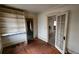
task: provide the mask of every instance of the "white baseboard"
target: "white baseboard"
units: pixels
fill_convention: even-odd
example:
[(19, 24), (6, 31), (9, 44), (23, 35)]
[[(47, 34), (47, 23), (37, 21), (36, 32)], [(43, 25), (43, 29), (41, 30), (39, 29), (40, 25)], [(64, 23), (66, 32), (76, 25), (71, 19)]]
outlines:
[(69, 48), (68, 51), (68, 52), (72, 54), (79, 54), (78, 52), (70, 50)]

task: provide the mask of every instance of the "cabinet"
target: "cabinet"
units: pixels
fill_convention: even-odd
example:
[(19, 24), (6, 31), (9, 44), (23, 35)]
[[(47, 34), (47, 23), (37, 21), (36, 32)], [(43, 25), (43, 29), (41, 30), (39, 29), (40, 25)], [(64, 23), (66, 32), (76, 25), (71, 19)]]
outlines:
[(0, 38), (0, 55), (2, 52), (2, 47), (1, 40), (1, 36)]
[[(0, 8), (0, 37), (1, 35), (0, 42), (0, 52), (2, 48), (1, 49), (1, 45), (2, 43), (3, 47), (8, 46), (14, 44), (16, 44), (20, 42), (24, 42), (26, 39), (26, 32), (25, 19), (24, 12), (22, 11), (12, 9), (4, 8)], [(2, 41), (2, 42), (1, 43), (1, 41)]]
[(2, 10), (1, 8), (0, 13), (0, 33), (2, 36), (7, 35), (15, 34), (19, 33), (26, 32), (25, 23), (25, 21), (24, 12), (16, 10), (8, 9)]

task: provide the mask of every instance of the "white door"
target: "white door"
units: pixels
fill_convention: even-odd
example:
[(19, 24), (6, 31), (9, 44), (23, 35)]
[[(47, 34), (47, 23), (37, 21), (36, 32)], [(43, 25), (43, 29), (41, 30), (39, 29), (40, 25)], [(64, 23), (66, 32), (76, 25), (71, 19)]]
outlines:
[(61, 14), (57, 15), (56, 19), (57, 23), (56, 28), (56, 34), (55, 45), (58, 50), (62, 53), (65, 53), (66, 51), (66, 47), (67, 43), (66, 45), (67, 39), (67, 35), (68, 23), (68, 12), (63, 12), (65, 13), (59, 13)]

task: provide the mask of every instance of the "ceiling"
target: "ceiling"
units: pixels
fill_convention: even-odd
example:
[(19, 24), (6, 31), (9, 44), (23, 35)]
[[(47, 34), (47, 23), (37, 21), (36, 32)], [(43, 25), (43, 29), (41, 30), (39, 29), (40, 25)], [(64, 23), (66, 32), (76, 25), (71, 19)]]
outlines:
[(57, 6), (56, 4), (7, 4), (7, 6), (13, 7), (25, 10), (30, 11), (28, 12), (39, 13), (45, 11), (51, 8), (53, 8)]

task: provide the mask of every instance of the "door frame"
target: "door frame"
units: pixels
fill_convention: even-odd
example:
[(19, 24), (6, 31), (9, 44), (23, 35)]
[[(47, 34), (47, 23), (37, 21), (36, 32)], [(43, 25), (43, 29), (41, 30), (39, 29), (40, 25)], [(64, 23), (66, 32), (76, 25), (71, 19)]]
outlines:
[(65, 26), (65, 30), (64, 35), (65, 36), (64, 47), (63, 46), (64, 51), (61, 51), (59, 47), (58, 48), (56, 44), (56, 40), (57, 34), (56, 36), (57, 32), (57, 26), (56, 26), (55, 39), (55, 47), (63, 54), (65, 54), (67, 52), (67, 48), (68, 38), (68, 34), (69, 30), (68, 32), (69, 28), (69, 16), (70, 10), (66, 10), (68, 11), (63, 11), (59, 12), (51, 13), (47, 15), (47, 29), (48, 41), (49, 39), (49, 34), (48, 21), (48, 17), (52, 16), (56, 16), (56, 22), (57, 20), (57, 16), (59, 15), (66, 14)]

